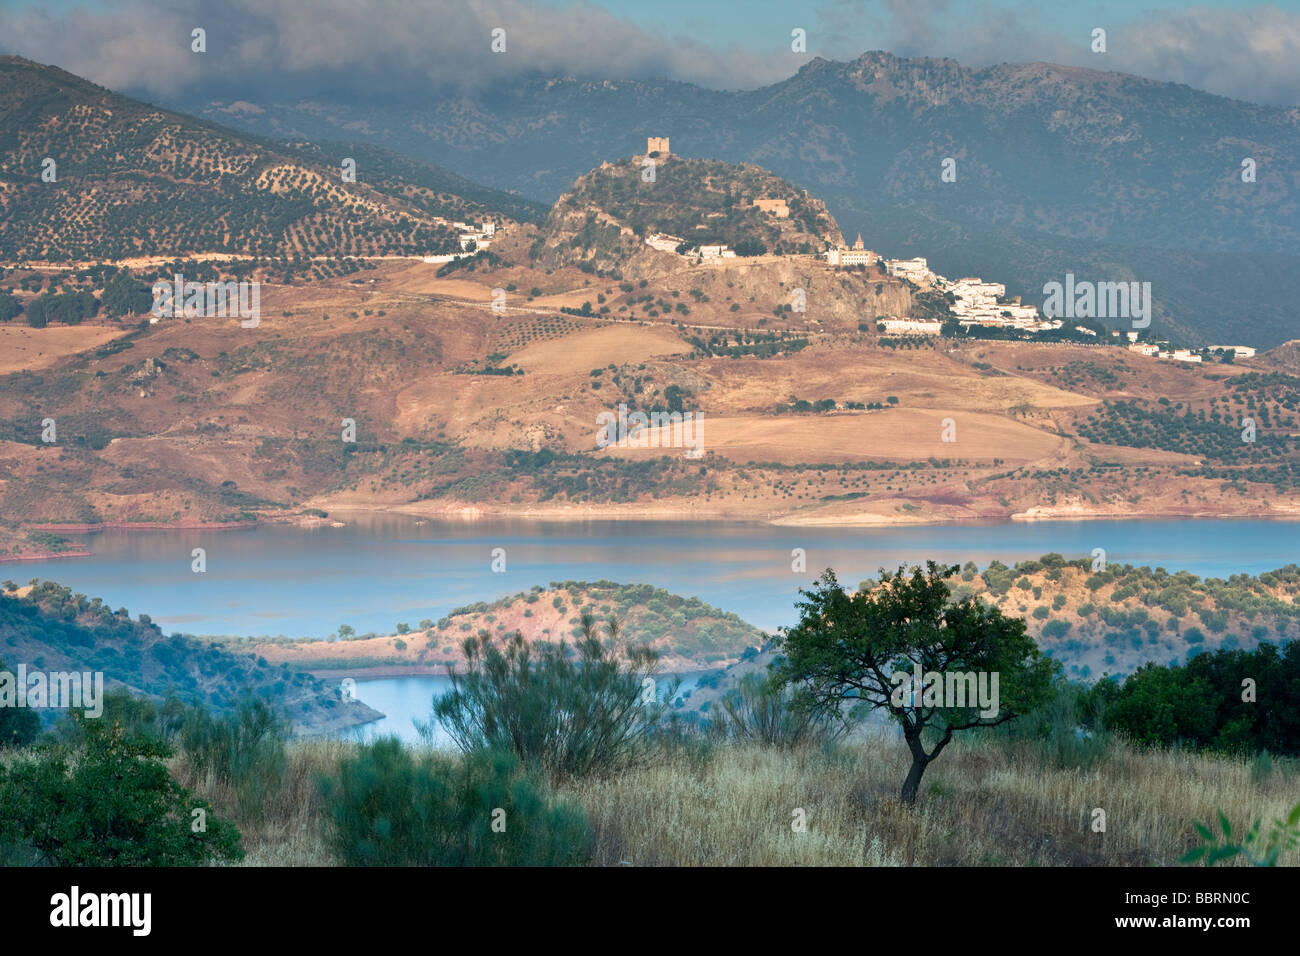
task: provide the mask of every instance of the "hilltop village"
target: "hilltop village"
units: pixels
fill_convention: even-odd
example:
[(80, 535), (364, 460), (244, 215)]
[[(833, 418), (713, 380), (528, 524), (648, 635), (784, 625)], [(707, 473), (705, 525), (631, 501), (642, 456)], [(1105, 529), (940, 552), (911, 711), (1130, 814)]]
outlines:
[[(1043, 313), (1037, 305), (1022, 303), (1020, 296), (1008, 296), (1005, 284), (973, 276), (951, 279), (932, 270), (926, 258), (887, 258), (867, 248), (860, 232), (851, 245), (826, 242), (820, 252), (785, 253), (786, 259), (819, 258), (836, 269), (869, 271), (876, 270), (906, 283), (912, 291), (934, 297), (941, 315), (887, 315), (874, 317), (878, 332), (898, 336), (941, 336), (948, 324), (948, 333), (989, 336), (989, 330), (1013, 330), (1023, 333), (1049, 332), (1066, 328), (1077, 335), (1101, 340), (1099, 329)], [(1246, 346), (1211, 345), (1199, 350), (1176, 348), (1161, 340), (1142, 341), (1142, 331), (1111, 329), (1109, 339), (1127, 343), (1129, 350), (1145, 357), (1197, 364), (1213, 356), (1222, 361), (1252, 357), (1256, 349)], [(678, 235), (652, 231), (643, 241), (650, 248), (702, 264), (733, 260), (754, 252), (734, 249), (723, 243), (699, 243)], [(633, 159), (642, 168), (657, 168), (674, 159), (668, 137), (648, 137), (646, 153)], [(791, 218), (790, 200), (776, 197), (757, 197), (747, 204), (776, 220)]]

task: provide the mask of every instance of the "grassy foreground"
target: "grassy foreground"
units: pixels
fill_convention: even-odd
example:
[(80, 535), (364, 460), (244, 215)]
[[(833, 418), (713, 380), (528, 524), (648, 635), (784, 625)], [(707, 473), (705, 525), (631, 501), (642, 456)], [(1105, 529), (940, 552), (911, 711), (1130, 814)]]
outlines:
[[(652, 751), (636, 766), (615, 776), (582, 779), (559, 785), (559, 793), (583, 806), (594, 836), (590, 863), (675, 866), (862, 865), (1173, 866), (1197, 842), (1192, 821), (1210, 821), (1220, 809), (1238, 826), (1285, 815), (1300, 791), (1300, 772), (1289, 761), (1276, 765), (1175, 750), (1142, 750), (1115, 739), (1101, 745), (1084, 767), (1059, 766), (1040, 741), (991, 739), (954, 742), (926, 774), (916, 807), (902, 806), (897, 795), (909, 762), (905, 747), (892, 737), (869, 737), (827, 747), (784, 749), (749, 743), (695, 741)], [(284, 782), (255, 813), (241, 813), (237, 796), (225, 782), (195, 774), (180, 755), (171, 760), (172, 775), (239, 825), (248, 854), (244, 866), (334, 865), (316, 774), (331, 774), (356, 745), (334, 739), (291, 742)], [(1092, 832), (1094, 808), (1106, 811), (1105, 833)], [(795, 808), (803, 809), (806, 831), (792, 831)], [(1300, 852), (1282, 856), (1281, 865), (1300, 864)]]

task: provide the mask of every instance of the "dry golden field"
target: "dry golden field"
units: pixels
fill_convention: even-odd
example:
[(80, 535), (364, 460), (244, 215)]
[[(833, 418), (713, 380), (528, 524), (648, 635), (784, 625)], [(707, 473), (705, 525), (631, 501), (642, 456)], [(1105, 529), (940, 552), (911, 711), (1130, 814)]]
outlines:
[[(1264, 779), (1253, 779), (1249, 762), (1182, 752), (1139, 751), (1115, 741), (1092, 769), (1054, 768), (1032, 742), (1013, 744), (956, 741), (927, 771), (916, 806), (903, 807), (897, 795), (908, 764), (902, 741), (870, 737), (826, 751), (817, 748), (787, 750), (744, 743), (661, 752), (619, 776), (560, 784), (559, 793), (574, 798), (586, 812), (595, 837), (591, 865), (688, 866), (1172, 866), (1197, 843), (1192, 822), (1211, 820), (1220, 809), (1237, 825), (1284, 816), (1297, 800), (1297, 773), (1276, 769)], [(240, 820), (234, 796), (226, 783), (196, 777), (178, 756), (171, 765), (179, 781), (234, 818), (244, 835), (248, 865), (333, 865), (315, 775), (328, 774), (354, 745), (336, 740), (291, 743), (286, 781), (257, 816)], [(1096, 808), (1106, 811), (1106, 832), (1093, 833), (1090, 823)], [(805, 832), (792, 830), (795, 809), (804, 810)], [(1282, 858), (1282, 865), (1300, 864), (1300, 853)]]

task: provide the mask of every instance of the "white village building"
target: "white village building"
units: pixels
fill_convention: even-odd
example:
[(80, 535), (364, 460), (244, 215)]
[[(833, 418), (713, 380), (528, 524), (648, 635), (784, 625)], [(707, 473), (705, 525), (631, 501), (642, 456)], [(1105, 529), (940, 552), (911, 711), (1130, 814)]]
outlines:
[(937, 335), (941, 333), (942, 323), (938, 320), (890, 317), (882, 319), (877, 323), (883, 325), (886, 332), (899, 333), (907, 333), (929, 335)]
[(685, 241), (683, 238), (666, 234), (653, 233), (646, 237), (645, 243), (651, 247), (659, 251), (675, 253), (677, 248)]
[(919, 285), (929, 284), (933, 276), (924, 257), (904, 260), (894, 259), (885, 260), (885, 266), (890, 275), (903, 278), (907, 278)]

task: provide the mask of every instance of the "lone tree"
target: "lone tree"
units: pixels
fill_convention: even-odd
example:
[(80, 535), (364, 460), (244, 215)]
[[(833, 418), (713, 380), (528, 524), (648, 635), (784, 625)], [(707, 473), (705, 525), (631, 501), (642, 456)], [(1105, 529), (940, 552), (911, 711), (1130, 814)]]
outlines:
[(958, 732), (1008, 722), (1044, 701), (1060, 664), (1041, 655), (1021, 619), (1005, 617), (1000, 610), (969, 598), (953, 603), (947, 580), (959, 567), (942, 567), (931, 561), (924, 570), (918, 567), (890, 573), (882, 570), (878, 586), (848, 595), (829, 568), (796, 606), (802, 611), (798, 625), (783, 630), (775, 676), (784, 683), (794, 685), (799, 705), (833, 718), (860, 707), (884, 708), (901, 728), (913, 761), (900, 793), (903, 803), (914, 804), (922, 774)]

